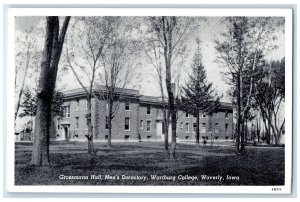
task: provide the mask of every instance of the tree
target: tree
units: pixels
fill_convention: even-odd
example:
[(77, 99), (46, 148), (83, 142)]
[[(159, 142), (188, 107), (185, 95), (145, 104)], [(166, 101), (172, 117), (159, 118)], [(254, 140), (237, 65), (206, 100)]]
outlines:
[(156, 78), (159, 85), (160, 92), (162, 103), (163, 116), (164, 128), (164, 134), (165, 132), (164, 140), (164, 144), (165, 150), (169, 150), (169, 142), (168, 138), (169, 130), (169, 124), (170, 114), (167, 108), (167, 105), (164, 87), (165, 85), (165, 72), (163, 66), (164, 61), (163, 60), (163, 47), (159, 44), (155, 38), (150, 36), (145, 39), (145, 44), (144, 46), (145, 50), (145, 54), (149, 62), (155, 69), (155, 78)]
[(21, 118), (27, 116), (34, 117), (36, 115), (37, 101), (37, 96), (32, 95), (31, 91), (27, 89), (25, 89), (23, 95), (24, 93), (24, 99), (21, 105), (23, 112), (19, 114), (19, 118), (20, 116)]
[(232, 88), (231, 94), (237, 107), (236, 147), (238, 152), (244, 153), (245, 149), (244, 140), (244, 128), (247, 117), (252, 106), (255, 90), (255, 84), (259, 76), (257, 72), (257, 67), (263, 65), (264, 60), (263, 57), (275, 48), (274, 41), (277, 39), (278, 35), (275, 24), (278, 19), (267, 17), (250, 18), (244, 17), (228, 17), (224, 21), (227, 31), (222, 34), (222, 41), (216, 41), (216, 49), (218, 53), (218, 61), (229, 70), (224, 74)]
[[(20, 106), (22, 108), (22, 112), (19, 115), (20, 119), (21, 118), (28, 116), (30, 117), (30, 121), (26, 124), (26, 127), (30, 126), (31, 130), (31, 132), (34, 126), (34, 122), (33, 118), (35, 117), (37, 108), (37, 99), (38, 101), (37, 92), (36, 91), (34, 95), (29, 89), (25, 89), (23, 93), (24, 97), (23, 101)], [(62, 111), (63, 97), (64, 97), (63, 93), (56, 91), (54, 91), (52, 104), (51, 105), (51, 118), (53, 118), (55, 116), (62, 116), (63, 110)]]
[[(74, 23), (72, 26), (72, 35), (69, 36), (68, 40), (68, 44), (66, 50), (66, 61), (67, 63), (66, 67), (70, 67), (72, 71), (78, 82), (85, 92), (87, 101), (87, 109), (86, 118), (88, 129), (88, 134), (85, 136), (88, 140), (88, 153), (90, 157), (93, 157), (95, 153), (94, 151), (93, 136), (93, 129), (91, 109), (92, 105), (92, 98), (95, 97), (94, 92), (95, 78), (101, 66), (101, 59), (104, 49), (107, 44), (107, 39), (109, 35), (114, 29), (114, 22), (116, 19), (116, 17), (81, 17), (77, 18), (74, 18)], [(88, 86), (83, 85), (87, 79)], [(85, 80), (84, 79), (80, 73), (81, 73), (85, 76)], [(82, 42), (78, 44), (78, 39)]]
[[(23, 111), (19, 115), (20, 118), (27, 116), (34, 117), (36, 114), (37, 106), (37, 102), (38, 98), (37, 95), (37, 91), (34, 95), (30, 90), (26, 89), (24, 91), (24, 99), (21, 105)], [(53, 98), (51, 106), (51, 115), (52, 119), (54, 116), (62, 116), (62, 111), (63, 113), (62, 106), (63, 102), (64, 94), (58, 91), (54, 91), (53, 96)]]
[(183, 86), (182, 108), (187, 112), (196, 116), (196, 145), (199, 145), (200, 135), (200, 126), (199, 128), (200, 120), (200, 112), (206, 113), (210, 116), (213, 111), (219, 106), (220, 97), (216, 96), (212, 87), (212, 83), (208, 83), (206, 76), (206, 72), (202, 63), (202, 57), (200, 47), (200, 43), (197, 39), (197, 46), (198, 46), (193, 58), (192, 68), (192, 72), (189, 76), (189, 79), (184, 88)]
[(179, 55), (180, 55), (184, 52), (188, 38), (192, 34), (193, 20), (190, 18), (169, 16), (163, 16), (159, 17), (150, 17), (150, 28), (149, 32), (151, 33), (154, 40), (158, 42), (161, 47), (163, 48), (162, 55), (164, 59), (165, 72), (166, 76), (165, 80), (168, 98), (168, 109), (170, 114), (171, 120), (172, 135), (171, 148), (170, 154), (171, 158), (175, 158), (176, 140), (176, 126), (177, 122), (176, 103), (176, 96), (173, 81), (174, 83), (174, 78), (172, 74), (174, 70), (174, 63)]
[(55, 88), (58, 66), (63, 46), (65, 36), (67, 29), (69, 23), (70, 17), (65, 17), (64, 22), (60, 31), (59, 28), (59, 18), (56, 16), (52, 16), (50, 17), (46, 17), (46, 31), (40, 75), (39, 79), (39, 83), (37, 93), (37, 105), (35, 123), (35, 130), (31, 164), (38, 166), (46, 166), (50, 165), (49, 158), (49, 141), (50, 135), (51, 113), (51, 107), (54, 89)]
[(134, 77), (135, 70), (137, 66), (134, 63), (134, 59), (138, 53), (136, 43), (132, 36), (132, 32), (134, 29), (132, 22), (133, 18), (124, 18), (116, 17), (114, 20), (114, 29), (112, 30), (107, 38), (107, 47), (106, 51), (102, 55), (103, 73), (99, 75), (100, 81), (104, 81), (105, 90), (102, 87), (100, 84), (96, 90), (97, 98), (101, 100), (105, 100), (108, 107), (107, 121), (108, 131), (108, 138), (107, 145), (110, 149), (111, 145), (112, 131), (112, 121), (117, 113), (120, 105), (120, 101), (126, 101), (125, 95), (127, 86), (133, 81)]
[[(279, 145), (279, 139), (285, 124), (285, 119), (279, 121), (279, 116), (280, 108), (285, 98), (285, 60), (284, 58), (280, 61), (273, 61), (269, 64), (263, 67), (263, 76), (257, 84), (256, 87), (255, 101), (255, 105), (259, 111), (261, 115), (267, 131), (268, 135), (273, 133), (275, 140), (275, 145)], [(270, 144), (270, 137), (268, 137), (268, 141)]]

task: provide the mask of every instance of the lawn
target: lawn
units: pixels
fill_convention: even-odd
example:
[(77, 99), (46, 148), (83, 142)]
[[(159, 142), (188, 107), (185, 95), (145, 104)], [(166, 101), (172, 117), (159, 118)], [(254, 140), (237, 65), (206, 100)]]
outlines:
[[(42, 167), (40, 168), (28, 165), (31, 155), (32, 143), (15, 143), (15, 185), (72, 185), (76, 184), (81, 185), (284, 185), (284, 148), (280, 148), (246, 147), (247, 151), (245, 155), (236, 155), (234, 147), (226, 146), (201, 146), (200, 148), (190, 144), (178, 144), (176, 151), (176, 159), (170, 159), (168, 155), (164, 150), (163, 143), (146, 142), (132, 143), (114, 143), (111, 149), (106, 148), (105, 143), (94, 143), (97, 153), (94, 164), (89, 163), (86, 152), (87, 142), (53, 142), (50, 146), (50, 155), (51, 167)], [(76, 179), (65, 179), (67, 178), (78, 178)]]

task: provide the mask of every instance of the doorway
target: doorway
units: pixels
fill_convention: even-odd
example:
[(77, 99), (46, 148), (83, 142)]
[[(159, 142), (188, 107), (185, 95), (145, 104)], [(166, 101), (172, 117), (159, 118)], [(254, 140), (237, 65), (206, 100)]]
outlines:
[(62, 128), (62, 138), (61, 136), (62, 140), (69, 140), (70, 135), (69, 134), (69, 125), (63, 125)]

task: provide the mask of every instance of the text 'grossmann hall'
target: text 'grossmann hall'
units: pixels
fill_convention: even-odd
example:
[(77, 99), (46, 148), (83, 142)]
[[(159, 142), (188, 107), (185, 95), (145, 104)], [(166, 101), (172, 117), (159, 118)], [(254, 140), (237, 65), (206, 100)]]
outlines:
[[(138, 90), (125, 89), (124, 98), (119, 104), (118, 110), (112, 122), (112, 141), (164, 141), (164, 129), (162, 102), (160, 97), (148, 96), (140, 95)], [(72, 90), (64, 91), (63, 116), (54, 120), (55, 126), (55, 132), (51, 132), (51, 140), (71, 140), (86, 141), (86, 137), (88, 130), (86, 122), (87, 103), (86, 98), (86, 94), (82, 88)], [(231, 103), (221, 103), (221, 106), (210, 116), (204, 113), (200, 113), (200, 138), (207, 139), (213, 138), (223, 140), (231, 139), (233, 132), (233, 108)], [(108, 136), (108, 127), (107, 123), (108, 107), (105, 100), (92, 98), (92, 120), (94, 140), (105, 141)], [(177, 141), (189, 141), (195, 139), (196, 129), (196, 119), (194, 116), (179, 110), (177, 124)], [(169, 138), (171, 133), (171, 122), (169, 128)]]

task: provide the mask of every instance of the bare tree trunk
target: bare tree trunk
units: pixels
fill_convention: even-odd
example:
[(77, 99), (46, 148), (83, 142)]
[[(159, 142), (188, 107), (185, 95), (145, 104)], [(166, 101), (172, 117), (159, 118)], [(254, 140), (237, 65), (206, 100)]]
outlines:
[(283, 130), (283, 128), (285, 124), (285, 118), (283, 122), (281, 125), (279, 130), (277, 134), (278, 134), (278, 142), (279, 144), (279, 140)]
[(164, 144), (165, 150), (168, 150), (169, 148), (169, 139), (168, 135), (169, 131), (169, 118), (170, 114), (168, 110), (167, 112), (165, 98), (163, 88), (163, 82), (161, 72), (159, 75), (159, 80), (161, 95), (162, 100), (163, 104), (163, 112), (164, 126), (164, 130), (165, 134), (164, 139)]
[(33, 149), (32, 153), (31, 164), (38, 166), (46, 166), (50, 165), (49, 156), (49, 140), (50, 136), (51, 114), (51, 105), (56, 81), (58, 65), (60, 58), (61, 53), (63, 46), (64, 39), (67, 29), (70, 17), (66, 17), (59, 36), (59, 20), (56, 16), (54, 17), (47, 17), (46, 34), (42, 60), (41, 67), (41, 71), (39, 79), (38, 93), (37, 108), (35, 125), (35, 129)]
[[(48, 99), (44, 98), (43, 99), (39, 98), (37, 104), (36, 120), (34, 138), (33, 149), (32, 153), (31, 164), (39, 166), (46, 166), (50, 165), (49, 156), (49, 147), (50, 127), (49, 114), (51, 113), (50, 108), (51, 110), (51, 102), (49, 102), (49, 96)], [(39, 121), (42, 120), (44, 121)]]
[(111, 98), (109, 101), (109, 106), (108, 121), (108, 138), (107, 147), (110, 148), (111, 148), (112, 131), (112, 113), (113, 101)]
[(165, 150), (168, 150), (169, 145), (168, 140), (169, 142), (168, 138), (169, 140), (168, 136), (169, 130), (168, 126), (169, 128), (169, 114), (165, 108), (165, 105), (163, 111), (164, 127), (164, 134), (165, 132), (164, 136), (165, 134), (164, 139), (164, 144)]
[(272, 122), (271, 121), (273, 120), (269, 120), (269, 124), (273, 132), (273, 133), (275, 140), (275, 146), (278, 146), (280, 137), (282, 130), (282, 129), (284, 125), (285, 119), (283, 122), (279, 130), (277, 129), (276, 128)]
[(271, 137), (270, 126), (265, 125), (266, 131), (266, 140), (267, 144), (271, 144)]
[(88, 154), (92, 156), (96, 155), (95, 154), (93, 140), (93, 129), (91, 117), (91, 97), (93, 97), (89, 94), (87, 97), (87, 112), (86, 117), (88, 129), (88, 135), (86, 135), (86, 136), (88, 140)]
[(241, 138), (241, 144), (240, 153), (244, 153), (245, 149), (245, 125), (246, 124), (242, 123)]
[[(170, 78), (167, 73), (167, 77), (166, 81), (167, 85), (167, 89), (169, 96), (169, 106), (171, 118), (172, 135), (171, 138), (171, 145), (170, 158), (175, 159), (176, 140), (176, 126), (177, 120), (175, 107), (174, 100), (174, 96), (172, 90), (170, 79)], [(169, 70), (169, 74), (170, 72), (170, 68), (168, 68)]]
[(172, 87), (171, 65), (173, 50), (173, 48), (172, 41), (173, 43), (172, 34), (173, 29), (176, 25), (176, 20), (173, 19), (176, 17), (170, 17), (172, 18), (168, 21), (166, 17), (162, 16), (161, 19), (163, 32), (164, 50), (164, 55), (166, 71), (166, 84), (168, 96), (169, 112), (171, 116), (172, 138), (170, 155), (171, 159), (175, 159), (176, 141), (176, 131), (177, 117), (175, 106), (175, 100), (174, 93)]
[(199, 112), (198, 110), (196, 117), (196, 139), (195, 137), (196, 141), (196, 146), (199, 146), (200, 138), (200, 125), (199, 127), (200, 123), (200, 119)]
[(260, 129), (259, 117), (256, 121), (256, 134), (258, 142), (259, 144), (260, 140), (260, 135), (261, 127)]
[(236, 146), (237, 152), (240, 152), (240, 143), (241, 127), (240, 129), (241, 121), (241, 100), (240, 93), (241, 89), (240, 82), (240, 72), (238, 72), (237, 79), (237, 95), (238, 93), (237, 100), (237, 122), (236, 139)]
[(111, 146), (112, 132), (111, 121), (108, 117), (108, 132), (107, 147), (110, 148), (111, 148)]

